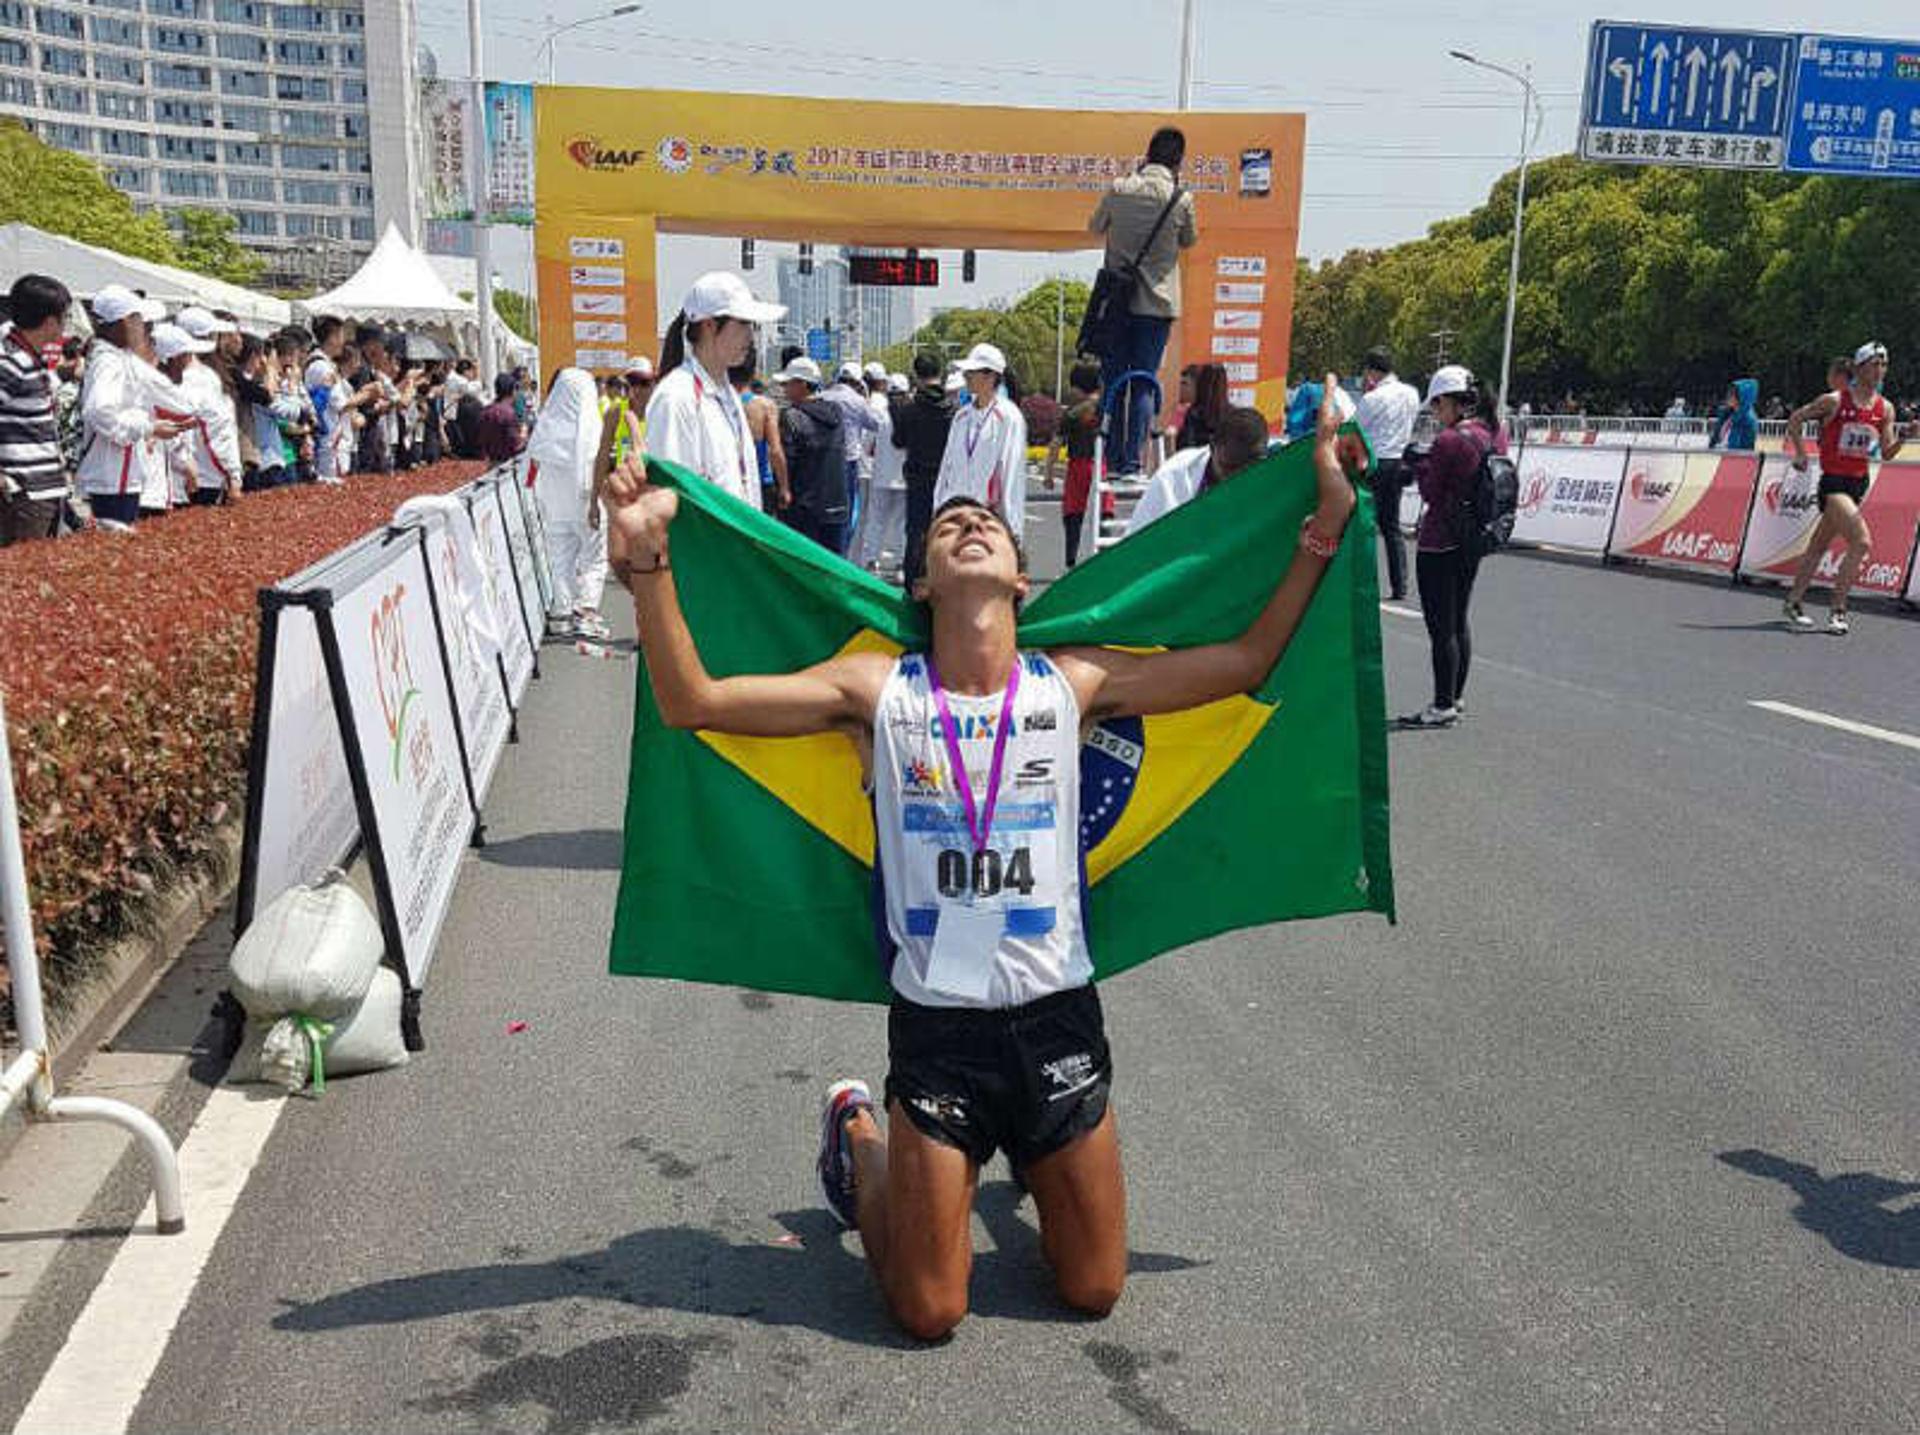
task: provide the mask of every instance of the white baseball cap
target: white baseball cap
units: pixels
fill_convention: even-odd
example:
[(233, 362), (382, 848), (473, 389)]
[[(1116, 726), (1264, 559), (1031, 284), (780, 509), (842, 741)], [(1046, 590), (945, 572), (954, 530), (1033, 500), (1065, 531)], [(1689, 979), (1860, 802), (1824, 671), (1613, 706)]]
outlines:
[(95, 294), (90, 307), (94, 318), (103, 324), (117, 323), (136, 312), (151, 325), (166, 317), (165, 305), (159, 301), (138, 295), (125, 286), (113, 283), (101, 287)]
[(804, 382), (816, 388), (822, 384), (822, 373), (817, 363), (810, 357), (804, 355), (794, 356), (787, 366), (773, 376), (774, 381), (782, 383), (796, 381)]
[(888, 373), (884, 365), (876, 361), (871, 361), (866, 364), (863, 371), (864, 377), (869, 381), (885, 383), (888, 378)]
[(863, 381), (863, 373), (860, 365), (856, 362), (848, 361), (842, 363), (836, 371), (836, 380), (850, 380), (858, 382)]
[(910, 385), (906, 376), (902, 373), (895, 372), (888, 375), (886, 383), (888, 393), (910, 393)]
[(637, 374), (649, 378), (654, 376), (654, 365), (650, 358), (644, 355), (635, 355), (629, 360), (625, 373), (629, 375)]
[(1463, 365), (1446, 365), (1435, 371), (1429, 382), (1426, 398), (1429, 403), (1439, 397), (1464, 393), (1473, 389), (1474, 375)]
[(947, 374), (943, 382), (943, 389), (949, 393), (959, 391), (965, 387), (965, 381), (961, 373), (956, 370)]
[(989, 343), (978, 343), (970, 351), (960, 365), (962, 372), (987, 371), (1004, 375), (1007, 363), (1004, 353), (997, 347)]
[(155, 325), (152, 334), (156, 359), (163, 363), (185, 354), (204, 354), (212, 352), (214, 345), (209, 341), (197, 339), (183, 328), (173, 323), (162, 323)]
[(1877, 341), (1870, 341), (1860, 346), (1855, 352), (1852, 361), (1856, 366), (1876, 361), (1883, 362), (1888, 360), (1888, 351), (1885, 345)]
[(771, 322), (784, 317), (788, 312), (785, 306), (757, 299), (738, 275), (725, 271), (715, 271), (703, 275), (694, 282), (682, 304), (682, 311), (689, 323), (719, 317), (731, 317), (755, 324)]
[(200, 306), (190, 306), (179, 311), (174, 318), (174, 323), (196, 339), (206, 339), (216, 335), (238, 333), (237, 325), (218, 318), (210, 311)]

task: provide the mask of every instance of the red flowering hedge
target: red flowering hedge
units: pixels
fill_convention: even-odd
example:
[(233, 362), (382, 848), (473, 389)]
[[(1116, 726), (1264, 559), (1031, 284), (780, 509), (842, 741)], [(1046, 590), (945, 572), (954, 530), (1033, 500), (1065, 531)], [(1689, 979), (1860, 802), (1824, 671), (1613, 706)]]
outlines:
[(386, 523), (407, 496), (453, 489), (485, 469), (479, 462), (447, 461), (403, 476), (352, 478), (345, 486), (305, 485), (246, 496), (228, 507), (182, 510), (123, 534), (94, 533), (0, 549), (0, 667), (28, 875), (49, 1001), (57, 1007), (102, 940), (124, 931), (158, 881), (210, 862), (215, 828), (243, 799), (257, 652), (258, 591)]

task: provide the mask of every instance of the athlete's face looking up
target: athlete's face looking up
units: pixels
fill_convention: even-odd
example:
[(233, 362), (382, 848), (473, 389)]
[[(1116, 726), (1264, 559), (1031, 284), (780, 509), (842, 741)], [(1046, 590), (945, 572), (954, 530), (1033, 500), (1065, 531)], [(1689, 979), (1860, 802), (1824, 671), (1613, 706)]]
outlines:
[(1869, 392), (1877, 392), (1883, 386), (1888, 366), (1887, 360), (1875, 358), (1855, 366), (1854, 373), (1856, 388)]
[(927, 535), (926, 574), (916, 585), (916, 596), (932, 603), (964, 586), (988, 585), (1017, 600), (1026, 597), (1030, 585), (1009, 530), (996, 513), (982, 505), (968, 503), (949, 506), (936, 515)]

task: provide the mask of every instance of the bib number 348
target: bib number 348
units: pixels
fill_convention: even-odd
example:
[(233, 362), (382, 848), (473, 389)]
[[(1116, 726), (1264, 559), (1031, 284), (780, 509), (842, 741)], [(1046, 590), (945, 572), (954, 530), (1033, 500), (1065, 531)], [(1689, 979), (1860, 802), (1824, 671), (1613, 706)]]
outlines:
[(1010, 890), (1026, 897), (1035, 887), (1030, 848), (1020, 847), (1004, 855), (991, 848), (978, 851), (945, 848), (938, 853), (936, 872), (938, 889), (942, 897), (957, 898), (970, 893), (977, 897), (993, 897)]

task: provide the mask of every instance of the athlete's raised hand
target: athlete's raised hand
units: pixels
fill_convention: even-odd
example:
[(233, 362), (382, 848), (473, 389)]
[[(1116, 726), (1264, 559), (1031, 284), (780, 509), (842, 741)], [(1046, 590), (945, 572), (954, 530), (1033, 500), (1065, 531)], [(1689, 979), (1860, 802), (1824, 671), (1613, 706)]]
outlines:
[(678, 511), (678, 493), (649, 483), (643, 457), (631, 454), (609, 471), (602, 491), (611, 526), (610, 539), (615, 549), (614, 558), (629, 556), (644, 566), (666, 551), (668, 529)]
[(1356, 503), (1353, 486), (1342, 465), (1339, 432), (1342, 422), (1337, 374), (1327, 373), (1324, 380), (1322, 403), (1317, 416), (1314, 455), (1317, 482), (1318, 504), (1310, 524), (1320, 535), (1336, 540), (1344, 531)]

